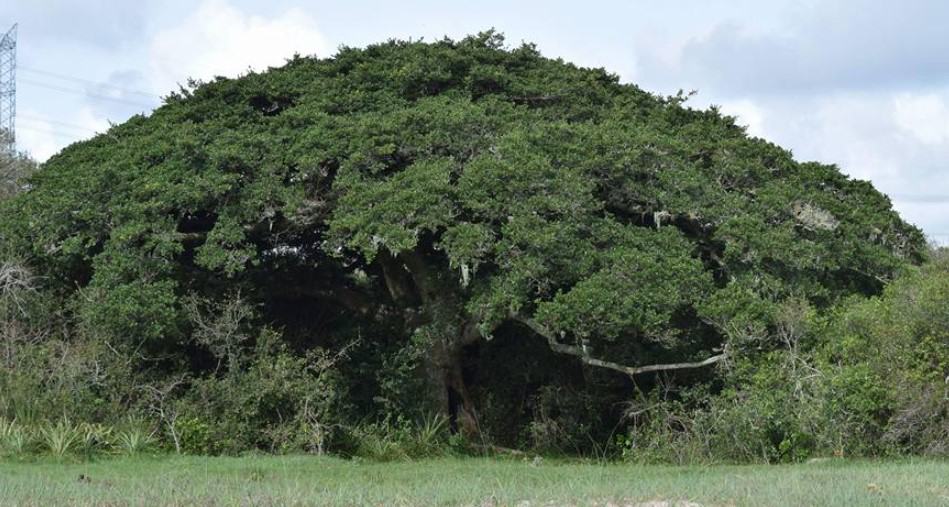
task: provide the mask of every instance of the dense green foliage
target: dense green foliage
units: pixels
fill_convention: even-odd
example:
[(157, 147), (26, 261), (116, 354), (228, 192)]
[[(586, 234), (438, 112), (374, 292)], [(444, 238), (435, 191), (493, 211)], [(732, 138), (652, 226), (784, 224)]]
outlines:
[(880, 297), (850, 299), (821, 316), (802, 302), (789, 302), (780, 310), (775, 347), (759, 342), (754, 345), (767, 347), (761, 354), (744, 354), (724, 376), (725, 387), (713, 396), (706, 390), (694, 388), (673, 399), (645, 399), (631, 404), (634, 424), (621, 442), (630, 457), (688, 462), (713, 459), (777, 461), (802, 459), (814, 455), (898, 455), (902, 454), (949, 455), (949, 301), (949, 257), (942, 253), (926, 266), (909, 270), (888, 286)]
[[(655, 97), (604, 72), (544, 58), (530, 44), (509, 50), (497, 34), (488, 33), (455, 42), (390, 42), (361, 49), (345, 48), (329, 59), (295, 57), (277, 70), (194, 85), (173, 94), (149, 117), (136, 117), (52, 157), (30, 181), (30, 191), (0, 205), (0, 237), (4, 257), (34, 275), (38, 291), (20, 291), (24, 302), (6, 312), (19, 323), (21, 348), (6, 360), (0, 411), (50, 415), (77, 406), (75, 415), (97, 421), (116, 413), (147, 412), (177, 449), (202, 452), (296, 448), (353, 450), (352, 429), (358, 422), (390, 428), (430, 413), (447, 418), (453, 431), (504, 445), (574, 452), (606, 444), (624, 420), (619, 402), (658, 393), (654, 386), (670, 381), (727, 399), (781, 378), (762, 372), (774, 362), (789, 305), (824, 314), (844, 298), (877, 295), (894, 275), (927, 256), (923, 235), (893, 212), (890, 201), (866, 182), (851, 180), (829, 165), (796, 162), (788, 151), (748, 135), (726, 115), (684, 107), (684, 97)], [(899, 323), (880, 322), (879, 337), (844, 328), (819, 349), (851, 361), (847, 339), (907, 342)], [(935, 334), (932, 349), (939, 354), (947, 337)]]

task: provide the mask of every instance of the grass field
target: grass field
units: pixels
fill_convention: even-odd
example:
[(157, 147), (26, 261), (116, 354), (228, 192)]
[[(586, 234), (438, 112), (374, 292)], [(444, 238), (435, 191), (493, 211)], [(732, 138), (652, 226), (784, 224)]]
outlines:
[(641, 505), (645, 506), (702, 505), (779, 505), (798, 506), (911, 505), (926, 506), (949, 505), (949, 462), (864, 462), (830, 461), (797, 465), (685, 467), (583, 464), (574, 462), (532, 462), (527, 460), (439, 459), (414, 462), (376, 463), (301, 456), (280, 457), (266, 456), (237, 458), (171, 457), (145, 458), (114, 458), (82, 463), (61, 463), (53, 461), (0, 462), (0, 505), (216, 505), (592, 505)]

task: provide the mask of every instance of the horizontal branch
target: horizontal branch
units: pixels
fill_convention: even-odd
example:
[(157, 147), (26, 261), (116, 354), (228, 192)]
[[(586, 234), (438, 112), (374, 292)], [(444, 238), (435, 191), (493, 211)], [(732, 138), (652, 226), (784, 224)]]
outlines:
[(516, 315), (515, 320), (524, 324), (539, 335), (545, 338), (553, 351), (578, 357), (583, 363), (593, 366), (614, 370), (631, 376), (651, 372), (698, 368), (717, 363), (725, 359), (725, 353), (712, 356), (697, 362), (692, 362), (656, 364), (641, 366), (629, 366), (592, 357), (585, 353), (580, 347), (569, 345), (559, 342), (553, 332), (541, 324), (531, 319)]

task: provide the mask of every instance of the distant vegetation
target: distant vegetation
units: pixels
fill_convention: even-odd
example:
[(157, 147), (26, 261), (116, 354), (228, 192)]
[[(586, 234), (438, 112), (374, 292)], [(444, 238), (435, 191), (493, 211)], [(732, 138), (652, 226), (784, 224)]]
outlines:
[(19, 158), (1, 174), (0, 235), (0, 448), (6, 454), (168, 451), (211, 454), (251, 450), (327, 452), (387, 459), (476, 452), (535, 452), (685, 463), (715, 461), (792, 461), (828, 455), (947, 455), (949, 449), (949, 260), (895, 213), (887, 196), (825, 164), (796, 162), (788, 151), (747, 134), (730, 116), (685, 107), (686, 96), (660, 97), (619, 82), (615, 75), (542, 57), (532, 45), (509, 48), (492, 32), (456, 41), (383, 43), (363, 49), (345, 48), (329, 59), (295, 57), (277, 70), (183, 87), (148, 117), (135, 117), (103, 134), (65, 149), (37, 170)]

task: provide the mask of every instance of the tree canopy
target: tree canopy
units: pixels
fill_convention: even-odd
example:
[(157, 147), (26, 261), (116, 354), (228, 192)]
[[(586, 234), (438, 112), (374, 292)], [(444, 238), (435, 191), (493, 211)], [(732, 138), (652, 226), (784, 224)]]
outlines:
[(362, 48), (343, 48), (332, 58), (295, 57), (278, 69), (191, 85), (167, 96), (164, 105), (57, 153), (30, 181), (30, 191), (0, 205), (0, 240), (39, 275), (45, 289), (62, 300), (76, 328), (90, 329), (153, 357), (174, 358), (161, 368), (213, 369), (202, 357), (210, 352), (189, 340), (196, 326), (187, 318), (187, 297), (221, 301), (238, 292), (258, 306), (253, 326), (277, 328), (292, 348), (335, 347), (358, 336), (368, 356), (410, 351), (418, 399), (458, 419), (475, 417), (482, 397), (472, 395), (472, 384), (493, 373), (472, 371), (470, 350), (499, 340), (540, 342), (556, 355), (606, 376), (709, 366), (773, 323), (775, 306), (787, 298), (805, 298), (819, 309), (851, 294), (876, 294), (903, 265), (922, 261), (926, 244), (920, 231), (900, 219), (889, 200), (867, 182), (850, 179), (832, 165), (796, 161), (790, 152), (754, 136), (716, 109), (689, 109), (683, 96), (660, 97), (619, 81), (617, 75), (544, 57), (531, 44), (508, 48), (500, 35), (490, 32), (456, 41), (391, 41)]

